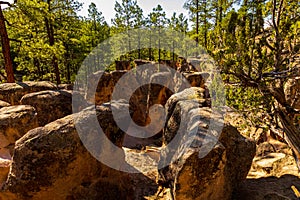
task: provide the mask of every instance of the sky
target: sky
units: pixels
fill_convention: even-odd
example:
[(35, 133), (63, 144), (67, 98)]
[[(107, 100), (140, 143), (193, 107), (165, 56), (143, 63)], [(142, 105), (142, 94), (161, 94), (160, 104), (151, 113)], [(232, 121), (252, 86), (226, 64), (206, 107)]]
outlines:
[[(163, 9), (166, 13), (167, 17), (170, 17), (173, 13), (174, 12), (179, 13), (177, 14), (184, 13), (187, 17), (188, 11), (184, 9), (183, 10), (183, 5), (186, 0), (137, 0), (138, 4), (142, 9), (144, 13), (144, 16), (147, 16), (152, 10), (155, 7), (159, 4), (161, 5)], [(85, 4), (83, 4), (83, 8), (79, 13), (79, 15), (83, 16), (87, 16), (88, 11), (88, 7), (91, 2), (95, 3), (98, 9), (98, 10), (102, 12), (105, 19), (109, 24), (111, 23), (111, 19), (114, 18), (115, 14), (114, 8), (115, 2), (114, 0), (77, 0), (80, 2)], [(122, 0), (118, 0), (119, 3)]]

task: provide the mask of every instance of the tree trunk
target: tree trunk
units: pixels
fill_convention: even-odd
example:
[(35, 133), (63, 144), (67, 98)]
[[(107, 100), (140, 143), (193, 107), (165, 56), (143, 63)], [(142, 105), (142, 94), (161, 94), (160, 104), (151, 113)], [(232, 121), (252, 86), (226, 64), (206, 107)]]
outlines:
[(196, 35), (196, 41), (198, 47), (199, 39), (199, 0), (196, 0), (196, 33), (197, 37)]
[[(45, 23), (47, 31), (49, 42), (50, 46), (54, 46), (55, 42), (54, 37), (54, 32), (53, 25), (47, 17), (45, 19)], [(54, 54), (52, 61), (52, 65), (55, 72), (56, 78), (56, 80), (57, 84), (61, 84), (60, 75), (59, 67), (58, 66), (57, 58)], [(49, 9), (50, 11), (50, 0), (46, 1), (48, 2)]]
[(7, 82), (9, 83), (13, 83), (15, 82), (13, 68), (13, 63), (11, 57), (10, 51), (10, 47), (9, 40), (5, 23), (5, 18), (4, 18), (1, 6), (0, 4), (0, 33), (1, 39), (2, 51), (4, 59), (5, 69), (7, 76)]
[(279, 112), (279, 118), (282, 125), (285, 133), (283, 139), (284, 137), (284, 139), (292, 149), (294, 154), (295, 159), (297, 163), (298, 168), (300, 171), (300, 130), (299, 130), (294, 126), (292, 121), (286, 113), (281, 110)]

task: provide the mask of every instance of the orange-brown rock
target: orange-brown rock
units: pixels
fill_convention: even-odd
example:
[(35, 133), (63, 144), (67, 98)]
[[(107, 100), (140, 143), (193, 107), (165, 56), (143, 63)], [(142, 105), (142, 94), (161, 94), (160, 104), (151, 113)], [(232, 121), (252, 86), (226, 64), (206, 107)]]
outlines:
[[(0, 199), (6, 200), (33, 199), (39, 200), (40, 199), (50, 200), (55, 199), (104, 199), (108, 200), (123, 199), (127, 200), (136, 199), (143, 199), (144, 196), (155, 194), (157, 187), (154, 180), (147, 177), (140, 173), (130, 174), (108, 167), (100, 162), (87, 151), (82, 141), (89, 141), (96, 144), (97, 152), (92, 152), (101, 157), (104, 157), (120, 164), (120, 168), (128, 168), (136, 170), (125, 162), (125, 152), (120, 148), (121, 153), (118, 160), (115, 159), (115, 151), (105, 144), (102, 144), (98, 136), (94, 134), (98, 127), (92, 127), (91, 121), (93, 121), (94, 113), (105, 134), (115, 145), (120, 146), (124, 136), (124, 132), (119, 129), (114, 122), (111, 111), (111, 105), (118, 109), (128, 109), (128, 105), (124, 104), (120, 101), (113, 104), (105, 104), (96, 107), (96, 112), (90, 107), (77, 114), (70, 115), (42, 127), (37, 128), (30, 131), (16, 143), (14, 156), (8, 178), (0, 193)], [(124, 121), (123, 116), (119, 114), (118, 118)], [(81, 130), (80, 138), (77, 130)]]
[(0, 100), (4, 100), (12, 105), (17, 105), (21, 104), (19, 102), (22, 97), (26, 94), (46, 90), (55, 90), (58, 88), (53, 84), (54, 83), (42, 81), (44, 82), (29, 82), (9, 83), (5, 83), (0, 85)]

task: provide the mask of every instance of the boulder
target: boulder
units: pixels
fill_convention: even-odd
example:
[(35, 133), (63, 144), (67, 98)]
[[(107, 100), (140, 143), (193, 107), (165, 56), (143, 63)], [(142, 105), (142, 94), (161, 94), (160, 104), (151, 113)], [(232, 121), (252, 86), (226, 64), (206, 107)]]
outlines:
[[(2, 154), (3, 154), (4, 149), (8, 149), (6, 150), (11, 152), (10, 153), (6, 152), (4, 158), (9, 158), (8, 155), (11, 155), (15, 142), (24, 135), (28, 131), (38, 126), (37, 119), (37, 115), (36, 111), (32, 106), (26, 105), (19, 105), (21, 106), (17, 106), (5, 107), (0, 109), (0, 146)], [(3, 157), (3, 156), (0, 155), (0, 157)]]
[(15, 142), (24, 135), (28, 131), (38, 126), (36, 115), (36, 112), (34, 108), (30, 106), (13, 106), (0, 109), (0, 188), (6, 180), (9, 171)]
[(4, 101), (2, 101), (0, 99), (0, 109), (4, 107), (8, 107), (12, 105)]
[(4, 100), (12, 105), (17, 105), (21, 104), (19, 102), (22, 97), (26, 94), (46, 90), (55, 90), (57, 89), (56, 85), (50, 82), (46, 82), (44, 81), (42, 82), (26, 82), (12, 83), (8, 83), (0, 84), (0, 100)]
[[(91, 143), (95, 144), (94, 155), (119, 163), (120, 168), (125, 167), (131, 167), (126, 165), (124, 152), (120, 147), (118, 151), (119, 160), (115, 156), (116, 152), (105, 143), (101, 142), (104, 138), (99, 138), (97, 134), (98, 127), (92, 127), (93, 115), (95, 114), (106, 136), (117, 146), (121, 146), (124, 134), (115, 124), (111, 112), (111, 106), (115, 106), (118, 109), (128, 109), (128, 105), (124, 105), (121, 101), (114, 104), (106, 104), (96, 107), (96, 112), (90, 107), (77, 114), (70, 115), (42, 127), (37, 128), (30, 131), (16, 143), (11, 169), (7, 180), (0, 194), (0, 199), (54, 199), (87, 199), (91, 200), (96, 199), (142, 199), (142, 196), (135, 197), (136, 193), (135, 190), (142, 191), (142, 186), (148, 178), (140, 174), (131, 175), (108, 167), (100, 162), (88, 152), (82, 142), (86, 145)], [(117, 116), (122, 120), (127, 121), (121, 116)], [(144, 180), (140, 183), (136, 180)], [(80, 135), (77, 130), (81, 130)], [(141, 191), (140, 195), (145, 195)]]
[(30, 105), (34, 107), (36, 109), (39, 126), (43, 126), (60, 118), (62, 118), (68, 115), (72, 114), (72, 92), (64, 91), (56, 91), (46, 90), (48, 91), (43, 91), (24, 95), (20, 101), (22, 105)]
[(173, 95), (166, 104), (167, 120), (163, 135), (163, 148), (161, 152), (159, 164), (159, 182), (165, 187), (171, 189), (171, 196), (177, 199), (231, 199), (231, 194), (241, 181), (245, 179), (251, 166), (252, 160), (255, 154), (255, 142), (249, 140), (245, 138), (233, 127), (227, 124), (223, 128), (223, 117), (221, 113), (215, 111), (208, 107), (209, 103), (208, 100), (203, 98), (205, 90), (200, 88), (189, 88), (180, 93)]

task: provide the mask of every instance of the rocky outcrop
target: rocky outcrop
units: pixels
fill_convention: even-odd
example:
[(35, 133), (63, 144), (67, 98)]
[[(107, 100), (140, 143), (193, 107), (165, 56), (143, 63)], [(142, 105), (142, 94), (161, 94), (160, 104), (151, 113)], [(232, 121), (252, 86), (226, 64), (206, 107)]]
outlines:
[(60, 118), (62, 118), (68, 115), (72, 114), (72, 93), (67, 91), (56, 91), (46, 90), (48, 91), (43, 91), (24, 95), (20, 101), (22, 105), (30, 105), (34, 107), (36, 109), (39, 126), (43, 126)]
[(23, 96), (30, 93), (37, 92), (45, 90), (56, 90), (57, 88), (53, 83), (49, 82), (21, 82), (19, 83), (5, 83), (0, 85), (0, 100), (6, 101), (12, 105), (19, 105), (19, 102), (22, 97)]
[[(7, 180), (0, 195), (0, 199), (67, 199), (134, 199), (133, 185), (130, 184), (131, 180), (128, 174), (109, 168), (94, 158), (86, 149), (83, 145), (80, 139), (96, 143), (99, 151), (94, 153), (112, 160), (115, 159), (113, 151), (110, 151), (105, 144), (95, 138), (94, 132), (97, 128), (91, 126), (94, 111), (91, 107), (78, 114), (70, 115), (56, 121), (45, 126), (34, 129), (30, 131), (16, 143), (11, 169)], [(96, 108), (96, 116), (106, 136), (117, 146), (121, 146), (124, 134), (114, 123), (111, 112), (111, 104), (105, 104)], [(75, 120), (84, 134), (79, 137), (75, 127)], [(124, 153), (123, 154), (123, 160), (113, 162), (120, 162), (120, 166), (126, 165)], [(119, 106), (120, 109), (124, 109), (125, 104), (117, 103), (113, 106)], [(124, 152), (120, 148), (119, 151)], [(138, 175), (132, 177), (137, 178)]]
[(0, 99), (0, 109), (4, 107), (7, 107), (12, 105), (4, 101), (2, 101)]
[(222, 116), (217, 112), (213, 111), (207, 106), (210, 104), (208, 100), (203, 98), (205, 90), (200, 88), (190, 88), (172, 96), (168, 101), (166, 105), (167, 117), (166, 127), (163, 134), (163, 143), (165, 147), (162, 149), (159, 163), (160, 171), (159, 182), (166, 187), (171, 189), (171, 195), (177, 199), (231, 199), (231, 194), (240, 182), (245, 179), (250, 168), (255, 152), (255, 143), (250, 141), (239, 134), (237, 130), (231, 126), (226, 124), (222, 131)]

